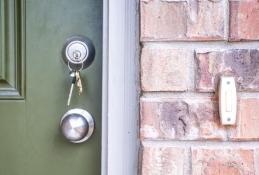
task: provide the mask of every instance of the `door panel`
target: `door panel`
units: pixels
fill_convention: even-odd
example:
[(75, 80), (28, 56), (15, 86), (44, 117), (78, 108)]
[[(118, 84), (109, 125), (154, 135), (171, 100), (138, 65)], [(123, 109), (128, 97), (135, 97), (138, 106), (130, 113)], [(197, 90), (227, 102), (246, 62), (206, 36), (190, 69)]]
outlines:
[[(101, 100), (102, 24), (102, 0), (29, 0), (1, 0), (1, 37), (0, 82), (0, 175), (47, 175), (97, 175), (101, 174), (100, 162), (101, 158)], [(95, 59), (92, 65), (81, 73), (84, 91), (82, 95), (78, 96), (75, 87), (70, 107), (65, 106), (67, 99), (70, 85), (68, 75), (69, 72), (61, 57), (61, 53), (62, 47), (67, 37), (78, 34), (85, 35), (91, 39), (95, 45), (96, 53)], [(96, 127), (93, 135), (87, 143), (79, 144), (73, 144), (66, 141), (61, 134), (59, 128), (59, 123), (62, 116), (68, 109), (79, 107), (90, 112), (94, 118), (96, 123)]]

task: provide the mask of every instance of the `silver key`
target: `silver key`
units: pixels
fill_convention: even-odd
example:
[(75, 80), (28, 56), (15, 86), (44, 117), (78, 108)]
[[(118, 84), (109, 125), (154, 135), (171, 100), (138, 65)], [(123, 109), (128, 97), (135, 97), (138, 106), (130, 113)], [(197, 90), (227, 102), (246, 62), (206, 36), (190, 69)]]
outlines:
[(76, 72), (72, 71), (71, 73), (70, 71), (70, 76), (72, 80), (71, 81), (71, 85), (68, 98), (67, 105), (68, 107), (70, 104), (70, 103), (72, 96), (73, 91), (75, 83), (76, 83)]

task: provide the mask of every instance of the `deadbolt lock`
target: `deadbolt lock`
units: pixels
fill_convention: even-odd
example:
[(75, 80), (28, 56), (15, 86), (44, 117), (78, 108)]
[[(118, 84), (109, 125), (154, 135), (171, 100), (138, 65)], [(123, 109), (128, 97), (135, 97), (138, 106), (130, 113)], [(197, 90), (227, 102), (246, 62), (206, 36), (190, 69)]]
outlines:
[(68, 66), (71, 70), (81, 70), (86, 68), (93, 62), (95, 55), (95, 49), (93, 44), (91, 40), (88, 38), (84, 36), (78, 35), (74, 36), (73, 36), (67, 39), (66, 42), (63, 47), (62, 52), (63, 59), (64, 61)]

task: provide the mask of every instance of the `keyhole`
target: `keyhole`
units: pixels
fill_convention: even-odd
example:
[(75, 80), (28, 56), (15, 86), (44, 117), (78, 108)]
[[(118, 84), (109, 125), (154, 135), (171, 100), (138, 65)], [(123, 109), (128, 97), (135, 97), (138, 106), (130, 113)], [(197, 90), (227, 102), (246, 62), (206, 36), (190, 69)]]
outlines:
[(77, 50), (73, 52), (73, 56), (75, 60), (76, 58), (76, 60), (80, 58), (81, 56), (81, 52)]

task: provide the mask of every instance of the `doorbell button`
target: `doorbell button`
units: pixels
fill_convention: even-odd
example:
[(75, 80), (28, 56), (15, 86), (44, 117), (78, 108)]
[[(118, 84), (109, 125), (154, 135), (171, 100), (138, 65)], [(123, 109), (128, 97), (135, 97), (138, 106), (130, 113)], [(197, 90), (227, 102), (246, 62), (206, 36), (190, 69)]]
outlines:
[(234, 77), (225, 76), (221, 76), (220, 78), (219, 95), (219, 110), (221, 122), (222, 125), (234, 125), (236, 122), (237, 104), (237, 92), (236, 88), (235, 79)]
[(79, 108), (75, 108), (68, 111), (64, 114), (61, 120), (60, 125), (61, 131), (65, 138), (69, 141), (73, 143), (81, 143), (86, 141), (90, 138), (93, 133), (94, 129), (94, 120), (90, 113), (85, 110)]

